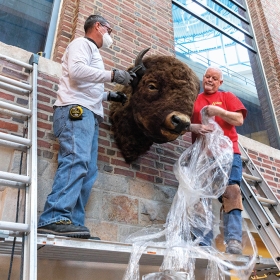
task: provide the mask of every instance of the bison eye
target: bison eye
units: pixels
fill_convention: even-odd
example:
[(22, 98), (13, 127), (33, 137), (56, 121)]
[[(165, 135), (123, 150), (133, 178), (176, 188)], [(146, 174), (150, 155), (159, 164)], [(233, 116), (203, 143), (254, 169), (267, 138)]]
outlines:
[(155, 85), (151, 84), (149, 84), (148, 87), (148, 89), (152, 90), (156, 90), (157, 89)]

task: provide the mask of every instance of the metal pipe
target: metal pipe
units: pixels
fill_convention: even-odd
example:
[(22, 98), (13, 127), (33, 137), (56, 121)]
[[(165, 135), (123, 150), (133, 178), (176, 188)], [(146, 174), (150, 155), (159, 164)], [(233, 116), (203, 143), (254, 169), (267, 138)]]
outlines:
[(3, 186), (8, 187), (12, 187), (17, 188), (24, 189), (26, 188), (26, 184), (25, 183), (21, 183), (13, 181), (8, 180), (0, 179), (0, 185)]
[(12, 135), (5, 133), (0, 132), (0, 139), (14, 142), (16, 143), (25, 145), (29, 147), (31, 146), (31, 140), (29, 139), (24, 138), (17, 136)]
[(29, 70), (32, 70), (32, 65), (29, 64), (13, 58), (6, 56), (2, 54), (0, 54), (0, 59), (3, 59), (7, 61), (18, 65), (24, 67)]
[(29, 225), (21, 223), (16, 223), (10, 222), (0, 221), (0, 229), (7, 230), (23, 232), (29, 232), (30, 230), (30, 229)]
[(16, 105), (11, 104), (6, 102), (0, 101), (0, 108), (2, 108), (10, 110), (15, 112), (25, 114), (23, 115), (31, 116), (31, 110), (26, 108), (21, 107)]
[(6, 83), (0, 82), (0, 88), (1, 88), (10, 92), (13, 93), (24, 95), (28, 95), (27, 96), (31, 93), (30, 92), (29, 90), (22, 89), (15, 86), (10, 85)]
[(24, 145), (8, 141), (2, 140), (0, 138), (0, 146), (4, 146), (9, 148), (16, 149), (16, 150), (25, 152), (27, 151), (27, 147)]
[(4, 109), (2, 111), (1, 109), (1, 114), (17, 118), (18, 119), (24, 120), (24, 121), (28, 120), (28, 119), (27, 115), (25, 115), (14, 112)]
[(4, 82), (11, 85), (21, 88), (26, 89), (30, 91), (32, 90), (32, 88), (29, 84), (25, 84), (22, 82), (17, 81), (13, 79), (2, 76), (0, 76), (0, 81)]
[(20, 182), (29, 184), (30, 182), (31, 181), (29, 176), (21, 175), (16, 174), (2, 171), (0, 171), (0, 179), (9, 180), (17, 182)]

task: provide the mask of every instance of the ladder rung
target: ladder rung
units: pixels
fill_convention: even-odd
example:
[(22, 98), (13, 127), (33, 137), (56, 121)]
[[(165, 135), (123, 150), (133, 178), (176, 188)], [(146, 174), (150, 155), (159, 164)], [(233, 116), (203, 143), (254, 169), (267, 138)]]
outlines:
[(272, 223), (274, 227), (280, 229), (280, 224), (274, 223)]
[(13, 111), (17, 113), (19, 113), (29, 116), (31, 116), (32, 113), (30, 109), (25, 108), (12, 104), (6, 102), (0, 101), (0, 108), (7, 109)]
[(0, 139), (9, 141), (14, 142), (16, 143), (25, 145), (29, 147), (31, 146), (31, 140), (26, 138), (21, 137), (12, 135), (5, 133), (0, 132)]
[(30, 177), (28, 176), (16, 174), (2, 171), (0, 171), (0, 179), (9, 180), (17, 182), (25, 183), (29, 184), (30, 182)]
[(277, 201), (270, 199), (265, 198), (258, 196), (256, 196), (257, 200), (264, 203), (270, 204), (274, 206), (278, 205)]
[(24, 121), (28, 120), (28, 116), (23, 114), (21, 114), (11, 111), (4, 109), (2, 111), (1, 109), (1, 114), (8, 116), (14, 117), (18, 119), (24, 120)]
[(33, 66), (29, 64), (19, 60), (13, 58), (2, 54), (0, 54), (0, 59), (3, 59), (9, 62), (16, 64), (25, 68), (29, 70), (32, 70), (33, 68)]
[(0, 179), (0, 186), (11, 187), (19, 188), (21, 189), (25, 189), (26, 185), (25, 183), (21, 183), (13, 181)]
[(6, 83), (0, 82), (0, 88), (6, 90), (10, 92), (19, 94), (27, 96), (30, 94), (30, 91), (25, 89), (22, 89), (18, 87), (10, 85)]
[(28, 224), (20, 223), (16, 223), (10, 222), (0, 221), (0, 229), (7, 230), (23, 232), (29, 232), (30, 230), (30, 228)]
[(28, 84), (14, 80), (15, 79), (11, 79), (0, 75), (0, 81), (17, 87), (31, 91), (32, 90), (32, 86)]
[(245, 162), (248, 162), (250, 160), (246, 157), (241, 155), (241, 160)]
[(242, 173), (243, 177), (247, 180), (260, 183), (261, 181), (262, 183), (262, 179), (258, 177), (251, 175), (250, 175), (246, 173)]
[(27, 151), (27, 147), (25, 145), (19, 144), (13, 142), (2, 140), (0, 138), (0, 146), (3, 146), (15, 149), (21, 151), (25, 152)]

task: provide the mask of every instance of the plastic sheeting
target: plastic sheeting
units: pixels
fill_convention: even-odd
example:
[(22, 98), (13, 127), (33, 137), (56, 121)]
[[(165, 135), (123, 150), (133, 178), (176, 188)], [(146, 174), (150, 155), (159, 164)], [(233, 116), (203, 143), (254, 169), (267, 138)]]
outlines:
[[(254, 267), (257, 254), (255, 242), (248, 229), (243, 224), (243, 244), (247, 243), (246, 247), (250, 246), (251, 249), (249, 261), (236, 264), (225, 259), (225, 255), (213, 246), (201, 246), (204, 242), (204, 236), (212, 232), (214, 225), (215, 218), (212, 211), (212, 199), (217, 199), (222, 195), (226, 188), (233, 158), (232, 143), (228, 137), (224, 136), (222, 130), (213, 118), (208, 118), (203, 109), (201, 112), (203, 124), (213, 126), (213, 132), (208, 133), (204, 136), (197, 139), (195, 143), (185, 150), (174, 166), (174, 172), (179, 183), (179, 187), (174, 199), (167, 217), (166, 223), (162, 226), (153, 226), (147, 227), (129, 236), (126, 241), (133, 244), (130, 260), (125, 274), (123, 280), (139, 280), (139, 261), (143, 253), (148, 246), (162, 247), (166, 248), (163, 262), (160, 268), (160, 271), (143, 276), (142, 280), (155, 280), (182, 279), (195, 280), (195, 264), (196, 258), (201, 258), (208, 259), (208, 264), (205, 276), (205, 280), (214, 280), (225, 279), (225, 275), (233, 275), (245, 280), (249, 277)], [(223, 225), (219, 224), (219, 228)]]

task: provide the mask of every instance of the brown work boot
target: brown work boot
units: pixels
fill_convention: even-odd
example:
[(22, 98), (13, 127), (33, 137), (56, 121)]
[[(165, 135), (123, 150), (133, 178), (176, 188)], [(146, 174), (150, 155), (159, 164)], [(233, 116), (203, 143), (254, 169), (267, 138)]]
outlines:
[(240, 254), (238, 255), (242, 254), (242, 245), (240, 241), (232, 239), (228, 241), (225, 253), (232, 254)]

